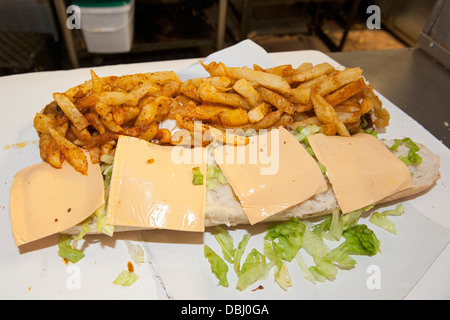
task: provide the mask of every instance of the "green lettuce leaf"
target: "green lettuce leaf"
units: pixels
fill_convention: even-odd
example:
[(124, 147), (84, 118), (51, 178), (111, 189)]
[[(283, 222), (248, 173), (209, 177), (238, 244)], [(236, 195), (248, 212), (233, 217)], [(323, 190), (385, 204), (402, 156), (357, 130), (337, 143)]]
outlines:
[[(297, 219), (292, 219), (288, 221), (268, 227), (268, 232), (264, 238), (265, 242), (265, 251), (266, 255), (269, 255), (271, 260), (278, 258), (287, 261), (291, 261), (295, 256), (302, 245), (303, 238), (303, 234), (306, 228), (306, 226)], [(273, 252), (272, 254), (269, 249)]]
[(242, 266), (240, 274), (238, 278), (237, 288), (241, 291), (245, 290), (248, 286), (252, 284), (258, 280), (265, 278), (268, 272), (274, 263), (266, 264), (266, 257), (257, 250), (253, 248), (247, 256), (246, 260)]
[(333, 250), (335, 255), (341, 254), (341, 252), (335, 252), (340, 251), (348, 255), (366, 255), (371, 256), (377, 254), (380, 250), (380, 242), (373, 231), (363, 224), (359, 225), (356, 225), (349, 228), (343, 232), (343, 237), (347, 240), (338, 247)]
[(275, 280), (280, 287), (284, 290), (286, 291), (288, 288), (292, 286), (292, 280), (288, 271), (288, 269), (285, 263), (283, 263), (280, 269), (277, 266), (277, 270), (275, 273)]
[(209, 246), (205, 245), (204, 246), (204, 254), (205, 256), (208, 260), (211, 266), (211, 270), (214, 275), (216, 276), (219, 281), (219, 285), (221, 285), (225, 287), (228, 287), (227, 273), (228, 273), (228, 267), (224, 260), (213, 251)]
[(58, 240), (58, 256), (59, 256), (68, 260), (73, 263), (76, 263), (86, 256), (81, 251), (77, 249), (72, 247), (71, 243), (72, 241), (72, 237), (68, 235), (60, 234)]
[(397, 139), (393, 140), (395, 141), (394, 145), (389, 148), (392, 150), (397, 150), (399, 145), (402, 144), (409, 148), (408, 157), (402, 156), (398, 158), (403, 161), (408, 166), (412, 164), (419, 164), (422, 162), (422, 158), (420, 156), (417, 152), (421, 149), (414, 143), (412, 139), (408, 138), (403, 138), (405, 139)]
[(393, 234), (397, 234), (396, 226), (395, 225), (393, 221), (388, 218), (388, 216), (398, 216), (404, 213), (405, 210), (403, 205), (399, 204), (396, 208), (392, 210), (388, 210), (381, 213), (379, 212), (374, 212), (371, 216), (369, 220), (370, 222), (379, 227)]
[(243, 255), (247, 244), (250, 238), (250, 234), (245, 234), (242, 239), (237, 248), (234, 249), (234, 269), (237, 275), (239, 276), (241, 272), (240, 264), (242, 255)]
[(214, 236), (216, 240), (219, 244), (221, 246), (224, 259), (230, 263), (234, 263), (234, 258), (235, 252), (233, 242), (233, 238), (226, 230), (219, 226), (215, 226), (215, 232)]
[(129, 270), (122, 270), (122, 271), (113, 282), (114, 284), (122, 286), (128, 286), (128, 287), (132, 285), (139, 280), (139, 276), (134, 272), (130, 272)]

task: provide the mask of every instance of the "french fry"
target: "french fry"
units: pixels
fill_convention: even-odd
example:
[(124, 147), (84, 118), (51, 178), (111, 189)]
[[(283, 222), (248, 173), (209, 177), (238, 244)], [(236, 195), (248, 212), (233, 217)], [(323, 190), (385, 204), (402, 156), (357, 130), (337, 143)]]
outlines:
[(350, 135), (343, 122), (339, 119), (338, 115), (334, 109), (325, 99), (315, 92), (311, 92), (311, 97), (316, 115), (319, 120), (324, 123), (330, 123), (336, 126), (337, 133), (342, 136), (350, 136)]
[(336, 90), (350, 82), (355, 81), (360, 78), (363, 70), (357, 67), (355, 68), (347, 68), (341, 71), (339, 71), (332, 75), (326, 78), (326, 79), (316, 86), (315, 90), (320, 96), (324, 96)]
[(263, 119), (265, 115), (269, 112), (269, 106), (264, 102), (263, 102), (258, 105), (258, 106), (254, 108), (249, 111), (248, 112), (249, 121), (252, 123), (255, 123)]
[(292, 89), (288, 95), (288, 99), (293, 102), (296, 103), (303, 104), (307, 104), (310, 102), (310, 98), (311, 88), (299, 87)]
[(144, 140), (149, 141), (153, 140), (155, 137), (158, 131), (158, 126), (155, 124), (150, 124), (146, 129), (141, 132), (139, 137)]
[(105, 133), (105, 129), (106, 130), (104, 125), (96, 113), (91, 112), (86, 114), (85, 113), (85, 117), (94, 128), (101, 134)]
[(214, 61), (207, 65), (200, 61), (200, 63), (209, 74), (213, 77), (227, 77), (228, 75), (227, 67), (226, 67), (224, 63), (220, 62), (219, 63), (215, 62)]
[(85, 128), (89, 125), (89, 123), (83, 115), (75, 106), (69, 99), (65, 94), (59, 93), (54, 93), (53, 96), (56, 101), (58, 105), (78, 130), (81, 130)]
[(48, 114), (48, 115), (40, 113), (37, 113), (34, 118), (33, 123), (34, 128), (39, 132), (44, 133), (49, 133), (48, 127), (54, 127), (55, 125), (55, 119), (56, 115), (54, 114)]
[(330, 105), (335, 106), (342, 102), (347, 100), (358, 93), (362, 91), (366, 86), (364, 79), (361, 77), (357, 80), (349, 83), (337, 90), (326, 96), (325, 99)]
[(50, 134), (51, 133), (39, 133), (39, 145), (40, 155), (43, 160), (47, 162), (52, 166), (56, 168), (61, 168), (63, 161), (60, 150), (58, 146)]
[(288, 82), (282, 77), (278, 75), (260, 71), (256, 71), (251, 69), (247, 67), (239, 68), (231, 67), (233, 68), (227, 68), (227, 71), (230, 76), (237, 80), (242, 78), (253, 82), (257, 83), (262, 86), (273, 90), (280, 93), (287, 94), (290, 92), (290, 86)]
[(302, 82), (310, 80), (314, 78), (316, 78), (325, 74), (328, 74), (334, 71), (335, 69), (333, 66), (328, 63), (324, 62), (326, 63), (321, 63), (314, 66), (310, 68), (300, 72), (296, 74), (290, 78), (291, 82)]
[(122, 108), (117, 106), (113, 106), (112, 111), (112, 116), (115, 123), (117, 123), (120, 127), (124, 122), (124, 112)]
[(257, 90), (261, 96), (262, 99), (266, 102), (274, 106), (278, 109), (290, 114), (293, 114), (296, 110), (296, 106), (291, 102), (290, 101), (279, 94), (268, 89), (263, 87), (259, 87)]
[(382, 103), (381, 101), (375, 93), (372, 86), (368, 85), (363, 91), (364, 97), (369, 99), (371, 100), (373, 104), (374, 114), (376, 119), (374, 121), (374, 125), (378, 128), (383, 128), (387, 126), (388, 126), (390, 120), (390, 116), (388, 111), (384, 108), (382, 107)]
[[(284, 64), (286, 65), (280, 65), (270, 68), (260, 70), (260, 71), (264, 71), (273, 74), (278, 75), (282, 77), (286, 77), (291, 76), (294, 72), (292, 65), (288, 64)], [(254, 64), (254, 69), (256, 70), (255, 66)]]
[(50, 127), (49, 130), (51, 136), (54, 140), (67, 161), (71, 164), (74, 169), (84, 175), (87, 175), (88, 163), (85, 155), (83, 151), (77, 146), (62, 136), (54, 129)]
[(99, 100), (103, 103), (110, 106), (115, 105), (120, 105), (125, 104), (134, 106), (137, 105), (139, 99), (138, 98), (138, 94), (140, 94), (143, 92), (135, 93), (136, 94), (123, 92), (105, 91), (107, 92), (102, 92), (99, 97)]
[(259, 121), (255, 123), (254, 123), (247, 124), (241, 127), (245, 131), (252, 129), (254, 130), (267, 129), (272, 127), (281, 117), (284, 111), (280, 110), (276, 110), (268, 113), (264, 116), (264, 118)]
[(97, 93), (102, 92), (103, 87), (103, 83), (102, 81), (93, 70), (90, 70), (92, 90), (92, 93)]
[(247, 100), (248, 104), (253, 108), (255, 107), (262, 102), (262, 98), (258, 92), (247, 80), (243, 79), (238, 79), (233, 86), (233, 89)]
[(242, 108), (247, 110), (251, 109), (249, 105), (242, 96), (234, 93), (227, 93), (219, 91), (218, 89), (206, 83), (202, 83), (198, 89), (199, 94), (201, 98), (204, 102), (221, 104), (238, 108)]
[(374, 108), (374, 104), (373, 100), (368, 98), (364, 98), (361, 102), (360, 105), (361, 109), (361, 113), (363, 114), (367, 113), (373, 109)]
[(142, 107), (141, 111), (134, 122), (134, 126), (147, 126), (151, 124), (156, 118), (158, 114), (158, 109), (162, 106), (160, 105), (166, 104), (170, 105), (171, 99), (165, 96), (161, 96), (155, 99), (148, 99)]
[(158, 129), (154, 139), (158, 140), (160, 144), (170, 144), (171, 140), (171, 133), (168, 129), (162, 128), (164, 129)]
[(219, 113), (219, 117), (220, 121), (223, 125), (230, 126), (239, 126), (247, 124), (249, 121), (247, 111), (241, 108), (236, 108), (238, 109), (230, 109), (226, 111)]

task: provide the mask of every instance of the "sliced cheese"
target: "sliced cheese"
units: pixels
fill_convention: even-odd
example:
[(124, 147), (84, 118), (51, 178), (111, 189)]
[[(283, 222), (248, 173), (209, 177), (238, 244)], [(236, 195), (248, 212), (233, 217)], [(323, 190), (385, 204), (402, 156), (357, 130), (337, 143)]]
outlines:
[[(205, 148), (191, 149), (181, 147), (161, 146), (134, 137), (121, 136), (118, 141), (115, 156), (109, 196), (106, 223), (121, 226), (143, 227), (165, 229), (189, 231), (204, 231), (204, 216), (206, 193), (206, 181), (201, 185), (193, 185), (193, 168), (199, 167), (202, 174), (206, 174)], [(197, 155), (200, 151), (200, 157), (182, 155), (183, 151), (188, 154), (192, 151), (191, 155)]]
[(215, 160), (227, 179), (236, 195), (239, 199), (243, 209), (251, 224), (259, 222), (283, 210), (300, 203), (319, 193), (326, 192), (327, 184), (316, 162), (290, 132), (281, 127), (259, 135), (250, 137), (248, 144), (243, 146), (223, 145), (213, 150), (213, 155)]
[(73, 169), (71, 165), (65, 162), (61, 169), (57, 169), (44, 162), (33, 165), (22, 170), (15, 175), (10, 192), (10, 213), (13, 232), (16, 245), (20, 245), (58, 233), (76, 225), (87, 218), (104, 203), (104, 186), (103, 179), (99, 165), (93, 165), (88, 155), (88, 170), (87, 175), (83, 175)]
[(327, 174), (338, 202), (344, 214), (375, 203), (380, 200), (396, 192), (412, 187), (412, 179), (408, 167), (391, 152), (376, 138), (369, 134), (361, 133), (350, 137), (334, 136), (327, 136), (323, 134), (315, 134), (307, 138), (317, 158), (327, 168)]

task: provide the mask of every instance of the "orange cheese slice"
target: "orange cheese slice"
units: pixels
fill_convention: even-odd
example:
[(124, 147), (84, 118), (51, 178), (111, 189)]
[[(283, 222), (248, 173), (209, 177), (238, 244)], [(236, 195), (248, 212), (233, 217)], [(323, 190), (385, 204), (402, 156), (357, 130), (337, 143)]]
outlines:
[(250, 137), (247, 145), (242, 146), (224, 145), (214, 149), (212, 153), (215, 160), (227, 179), (241, 203), (243, 209), (251, 225), (259, 222), (283, 210), (300, 203), (319, 193), (326, 192), (327, 184), (316, 162), (290, 132), (281, 127), (259, 135)]
[(73, 169), (71, 165), (65, 162), (61, 169), (57, 169), (44, 162), (33, 165), (22, 170), (15, 175), (10, 192), (10, 213), (14, 239), (17, 246), (66, 230), (85, 220), (104, 203), (104, 186), (103, 179), (99, 165), (93, 165), (88, 154), (88, 170), (87, 175), (83, 175)]
[[(204, 215), (206, 196), (206, 181), (201, 185), (193, 185), (193, 168), (198, 167), (204, 176), (206, 173), (205, 148), (200, 148), (193, 150), (181, 147), (161, 146), (134, 137), (121, 136), (118, 141), (115, 156), (106, 217), (106, 223), (113, 225), (191, 231), (204, 231)], [(201, 153), (197, 163), (194, 156), (190, 157), (182, 156), (182, 152), (196, 154)]]
[(317, 158), (327, 168), (327, 174), (338, 202), (343, 213), (347, 213), (375, 203), (380, 200), (396, 192), (412, 187), (412, 180), (409, 170), (406, 165), (391, 152), (376, 138), (369, 134), (359, 133), (350, 137), (334, 136), (327, 136), (323, 134), (315, 134), (307, 138)]

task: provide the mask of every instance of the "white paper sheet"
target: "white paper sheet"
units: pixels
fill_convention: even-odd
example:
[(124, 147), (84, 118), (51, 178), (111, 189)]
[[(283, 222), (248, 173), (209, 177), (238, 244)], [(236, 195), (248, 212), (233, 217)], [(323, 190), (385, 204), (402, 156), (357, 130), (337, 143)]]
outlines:
[[(3, 115), (0, 122), (0, 299), (166, 299), (166, 293), (159, 286), (161, 280), (171, 298), (232, 299), (277, 299), (284, 296), (288, 299), (328, 298), (339, 299), (351, 283), (365, 292), (362, 297), (402, 298), (420, 279), (426, 270), (432, 266), (414, 290), (412, 298), (435, 297), (449, 299), (450, 278), (447, 273), (450, 257), (448, 248), (443, 256), (439, 254), (448, 242), (448, 229), (450, 225), (450, 197), (448, 197), (450, 184), (450, 151), (420, 125), (382, 96), (380, 97), (391, 114), (392, 123), (384, 135), (389, 138), (406, 135), (424, 144), (441, 157), (441, 178), (433, 189), (419, 197), (406, 202), (406, 214), (395, 220), (399, 233), (394, 237), (383, 231), (376, 231), (381, 241), (383, 254), (370, 258), (361, 257), (355, 269), (350, 271), (340, 271), (335, 282), (313, 285), (303, 279), (295, 264), (289, 267), (295, 285), (285, 294), (270, 278), (262, 284), (266, 289), (241, 293), (233, 288), (236, 282), (230, 271), (230, 288), (219, 287), (203, 254), (203, 243), (209, 244), (217, 252), (221, 252), (210, 233), (201, 234), (158, 231), (117, 233), (113, 239), (106, 236), (86, 237), (85, 250), (86, 257), (72, 269), (57, 256), (56, 237), (49, 237), (21, 250), (14, 245), (9, 218), (9, 190), (14, 174), (25, 167), (41, 161), (37, 144), (38, 139), (32, 124), (34, 115), (50, 102), (53, 92), (62, 91), (89, 79), (89, 68), (66, 71), (41, 72), (12, 76), (0, 77), (1, 108)], [(308, 51), (268, 54), (260, 47), (248, 40), (233, 47), (219, 52), (208, 58), (234, 66), (246, 65), (250, 67), (255, 63), (263, 67), (289, 63), (295, 65), (308, 61), (315, 63), (326, 61), (338, 65), (331, 59), (318, 51)], [(98, 67), (94, 69), (99, 76), (116, 75), (168, 70), (179, 70), (183, 77), (204, 76), (199, 72), (197, 59), (181, 60)], [(131, 259), (123, 239), (132, 240), (146, 248), (146, 258), (153, 263), (134, 267), (141, 280), (129, 288), (118, 287), (111, 283)], [(233, 230), (236, 244), (245, 232), (253, 232), (247, 248), (260, 247), (265, 225)], [(368, 291), (364, 286), (368, 276), (365, 269), (372, 264), (381, 266), (381, 291)], [(80, 275), (80, 286), (76, 287), (75, 275)], [(391, 287), (395, 287), (399, 282), (400, 288), (391, 292)], [(156, 270), (160, 278), (155, 278), (152, 268)], [(431, 265), (437, 257), (439, 264)]]

